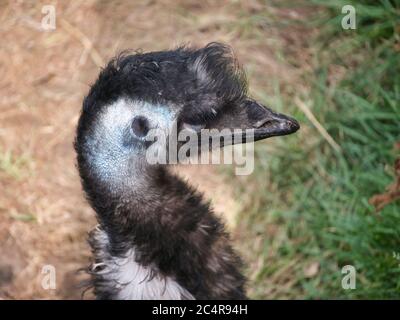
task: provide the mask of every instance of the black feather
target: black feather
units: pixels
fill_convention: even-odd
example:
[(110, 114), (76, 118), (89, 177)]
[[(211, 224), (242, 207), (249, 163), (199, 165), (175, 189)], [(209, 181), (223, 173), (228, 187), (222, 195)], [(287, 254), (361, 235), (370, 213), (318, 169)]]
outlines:
[[(140, 265), (151, 267), (159, 274), (171, 277), (197, 299), (246, 299), (244, 289), (245, 280), (240, 271), (241, 262), (231, 247), (229, 239), (222, 224), (199, 193), (161, 166), (149, 167), (142, 171), (148, 181), (147, 192), (134, 196), (129, 191), (116, 194), (111, 192), (109, 188), (93, 174), (93, 166), (88, 159), (85, 141), (91, 135), (98, 116), (104, 108), (121, 97), (173, 106), (180, 110), (180, 120), (188, 122), (200, 122), (213, 117), (231, 104), (240, 102), (246, 96), (246, 83), (244, 75), (233, 56), (229, 47), (214, 42), (199, 50), (183, 47), (170, 51), (130, 54), (126, 52), (113, 59), (101, 72), (97, 80), (84, 100), (75, 143), (78, 167), (83, 187), (89, 202), (96, 212), (101, 229), (108, 235), (109, 243), (105, 249), (96, 239), (96, 230), (89, 237), (95, 259), (92, 263), (97, 263), (109, 256), (121, 257), (133, 246), (139, 254), (136, 258)], [(97, 297), (103, 299), (117, 298), (118, 288), (100, 273), (92, 270), (94, 291)]]

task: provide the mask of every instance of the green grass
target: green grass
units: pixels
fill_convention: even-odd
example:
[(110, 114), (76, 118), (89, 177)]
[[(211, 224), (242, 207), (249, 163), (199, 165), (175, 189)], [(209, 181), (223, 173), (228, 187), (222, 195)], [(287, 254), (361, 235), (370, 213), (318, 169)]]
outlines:
[[(394, 257), (400, 251), (400, 201), (388, 205), (378, 214), (367, 201), (375, 194), (382, 193), (394, 179), (393, 162), (400, 155), (393, 145), (400, 140), (400, 38), (399, 31), (400, 5), (398, 1), (313, 1), (316, 6), (324, 9), (323, 14), (312, 22), (321, 29), (320, 35), (311, 44), (316, 51), (313, 72), (304, 74), (304, 80), (311, 84), (309, 89), (298, 96), (309, 108), (341, 148), (341, 152), (335, 151), (299, 109), (293, 114), (301, 121), (301, 131), (292, 136), (276, 139), (274, 143), (267, 142), (258, 144), (256, 149), (255, 172), (243, 181), (240, 193), (248, 194), (240, 219), (240, 233), (251, 234), (253, 238), (244, 240), (242, 247), (243, 253), (253, 247), (249, 260), (261, 261), (256, 268), (250, 267), (250, 293), (253, 298), (400, 298), (400, 261)], [(340, 22), (342, 4), (354, 4), (357, 14), (357, 30), (342, 30)], [(341, 268), (349, 264), (357, 268), (356, 290), (344, 290), (341, 285), (342, 277)], [(337, 68), (344, 68), (345, 74), (339, 82), (329, 80)], [(294, 109), (294, 96), (282, 93), (279, 98)], [(261, 239), (261, 244), (254, 246), (254, 234)], [(312, 265), (319, 267), (310, 273)]]
[(3, 152), (0, 148), (0, 173), (2, 172), (11, 177), (17, 180), (20, 180), (26, 176), (30, 173), (33, 161), (31, 157), (27, 154), (19, 156), (17, 156), (9, 150)]

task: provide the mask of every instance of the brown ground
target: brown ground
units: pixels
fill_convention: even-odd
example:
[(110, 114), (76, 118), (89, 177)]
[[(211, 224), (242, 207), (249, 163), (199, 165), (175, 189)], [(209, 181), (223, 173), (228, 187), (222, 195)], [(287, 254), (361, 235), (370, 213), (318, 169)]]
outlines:
[[(149, 50), (165, 49), (187, 42), (197, 45), (203, 45), (211, 41), (221, 41), (232, 45), (242, 63), (246, 65), (253, 92), (272, 93), (273, 81), (290, 84), (296, 76), (296, 68), (278, 59), (277, 54), (287, 43), (287, 51), (303, 45), (302, 32), (284, 32), (264, 21), (284, 21), (298, 16), (301, 12), (280, 9), (266, 8), (257, 1), (132, 1), (77, 0), (69, 2), (63, 1), (56, 2), (57, 30), (45, 32), (40, 29), (42, 3), (37, 2), (25, 3), (21, 1), (0, 2), (0, 179), (0, 298), (10, 299), (51, 298), (80, 298), (80, 290), (75, 287), (78, 278), (75, 274), (76, 270), (87, 265), (90, 250), (86, 242), (86, 234), (95, 224), (93, 212), (84, 201), (76, 169), (72, 144), (82, 99), (104, 63), (117, 52), (127, 48)], [(225, 212), (229, 226), (234, 227), (234, 214), (240, 210), (241, 202), (233, 196), (233, 189), (213, 167), (189, 168), (179, 170), (211, 198), (217, 212)], [(55, 265), (57, 290), (44, 290), (41, 285), (43, 265)]]

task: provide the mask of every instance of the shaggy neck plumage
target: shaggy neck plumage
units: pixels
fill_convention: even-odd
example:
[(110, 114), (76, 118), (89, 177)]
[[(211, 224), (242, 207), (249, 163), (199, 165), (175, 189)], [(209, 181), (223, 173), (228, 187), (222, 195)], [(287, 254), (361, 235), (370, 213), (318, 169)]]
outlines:
[(152, 241), (159, 241), (163, 235), (170, 238), (177, 233), (188, 232), (194, 229), (202, 216), (210, 213), (208, 205), (203, 202), (201, 195), (197, 193), (179, 178), (169, 172), (165, 166), (142, 166), (139, 172), (132, 172), (125, 178), (128, 182), (118, 187), (103, 185), (92, 188), (89, 197), (97, 213), (100, 224), (107, 231), (112, 242), (117, 248), (145, 244)]
[[(135, 185), (132, 181), (132, 190), (122, 190), (118, 193), (95, 183), (84, 182), (89, 199), (97, 213), (101, 228), (106, 232), (109, 242), (109, 251), (112, 256), (121, 257), (134, 247), (136, 254), (136, 260), (141, 266), (153, 268), (156, 273), (173, 279), (186, 290), (197, 299), (245, 299), (244, 288), (244, 279), (239, 270), (241, 263), (230, 246), (222, 225), (209, 208), (208, 204), (203, 201), (202, 196), (180, 179), (161, 166), (147, 166), (142, 173), (146, 184)], [(112, 296), (102, 292), (103, 297)], [(94, 251), (97, 245), (92, 243)]]

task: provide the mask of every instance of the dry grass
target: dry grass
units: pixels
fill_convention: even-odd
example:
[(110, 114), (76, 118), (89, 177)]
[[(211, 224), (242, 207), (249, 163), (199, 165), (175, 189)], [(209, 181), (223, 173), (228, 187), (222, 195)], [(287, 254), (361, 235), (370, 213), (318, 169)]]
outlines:
[[(86, 242), (86, 234), (95, 224), (93, 212), (84, 201), (76, 169), (72, 144), (82, 99), (99, 71), (99, 66), (119, 51), (127, 48), (149, 50), (165, 49), (184, 43), (203, 45), (211, 41), (221, 41), (231, 44), (248, 70), (253, 92), (272, 93), (274, 81), (289, 83), (296, 80), (297, 68), (277, 58), (283, 43), (299, 46), (304, 45), (297, 37), (295, 41), (280, 36), (279, 30), (268, 23), (270, 18), (279, 15), (283, 17), (296, 13), (264, 7), (260, 2), (215, 1), (113, 1), (78, 0), (71, 2), (55, 2), (57, 15), (57, 29), (48, 33), (40, 30), (41, 12), (42, 5), (50, 3), (12, 1), (0, 4), (1, 29), (0, 70), (0, 298), (10, 299), (51, 298), (80, 298), (80, 290), (75, 287), (80, 277), (75, 275), (76, 270), (87, 265), (90, 250)], [(219, 179), (214, 168), (189, 172), (199, 186), (207, 191), (219, 211), (235, 212), (241, 203), (233, 198), (230, 186)], [(43, 290), (40, 284), (42, 267), (47, 264), (55, 265), (57, 272), (57, 290)]]

